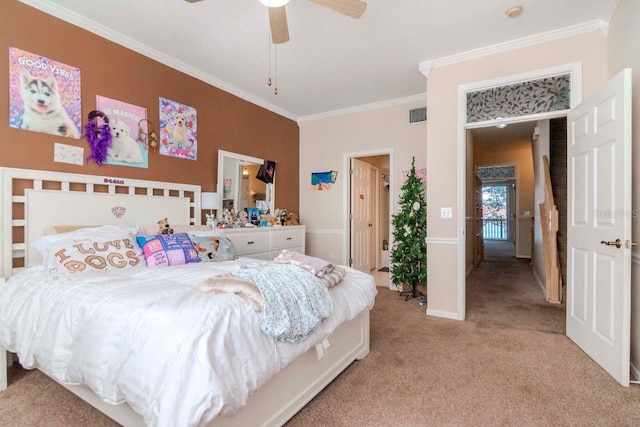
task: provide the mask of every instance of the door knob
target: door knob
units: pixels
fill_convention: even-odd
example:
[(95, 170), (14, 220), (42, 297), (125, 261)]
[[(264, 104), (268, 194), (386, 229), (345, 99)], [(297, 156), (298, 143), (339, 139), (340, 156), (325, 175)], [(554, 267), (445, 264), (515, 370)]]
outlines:
[(620, 239), (616, 239), (615, 241), (602, 241), (599, 243), (609, 246), (614, 246), (617, 248), (621, 248), (622, 244)]

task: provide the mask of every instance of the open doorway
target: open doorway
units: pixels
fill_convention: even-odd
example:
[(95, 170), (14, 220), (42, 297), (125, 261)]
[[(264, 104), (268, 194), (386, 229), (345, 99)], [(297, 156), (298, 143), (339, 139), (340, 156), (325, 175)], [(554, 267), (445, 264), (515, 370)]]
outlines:
[[(466, 280), (466, 320), (482, 323), (500, 324), (505, 326), (559, 333), (565, 333), (564, 306), (551, 305), (546, 302), (539, 277), (535, 275), (534, 263), (536, 255), (536, 214), (540, 200), (537, 194), (541, 172), (537, 166), (542, 152), (549, 155), (549, 120), (543, 127), (536, 121), (509, 124), (506, 128), (491, 127), (468, 130), (468, 148), (471, 153), (468, 168), (477, 180), (476, 189), (482, 197), (475, 199), (482, 204), (481, 217), (475, 221), (482, 240), (482, 259), (468, 260), (471, 265)], [(539, 132), (544, 127), (547, 147), (540, 151)], [(469, 215), (473, 215), (473, 207), (468, 207)], [(555, 150), (556, 155), (562, 155), (562, 150)], [(479, 244), (470, 240), (473, 245)]]
[(350, 174), (348, 207), (349, 229), (349, 265), (355, 269), (377, 276), (387, 275), (379, 281), (376, 276), (376, 283), (388, 283), (389, 256), (388, 252), (390, 231), (391, 173), (389, 153), (379, 155), (353, 156), (348, 158)]

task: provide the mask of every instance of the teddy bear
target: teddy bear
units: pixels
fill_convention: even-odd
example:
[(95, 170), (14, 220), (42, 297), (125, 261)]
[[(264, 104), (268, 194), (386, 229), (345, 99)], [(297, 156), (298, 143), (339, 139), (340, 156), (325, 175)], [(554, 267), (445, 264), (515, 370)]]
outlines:
[(163, 219), (159, 220), (157, 223), (159, 227), (159, 229), (158, 234), (173, 234), (174, 232), (173, 228), (169, 225), (167, 217)]
[(299, 218), (297, 214), (293, 213), (288, 213), (286, 217), (285, 224), (287, 226), (289, 226), (300, 225)]
[(244, 227), (248, 222), (248, 213), (245, 211), (240, 211), (238, 214), (238, 220), (240, 224), (241, 227)]

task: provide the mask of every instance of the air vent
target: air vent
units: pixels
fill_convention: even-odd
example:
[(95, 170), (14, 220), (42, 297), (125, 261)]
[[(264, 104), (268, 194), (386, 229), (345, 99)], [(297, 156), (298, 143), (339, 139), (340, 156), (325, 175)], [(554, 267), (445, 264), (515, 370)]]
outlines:
[(410, 124), (415, 123), (422, 122), (427, 120), (427, 111), (426, 107), (421, 107), (423, 108), (418, 108), (410, 110), (409, 113), (409, 122)]

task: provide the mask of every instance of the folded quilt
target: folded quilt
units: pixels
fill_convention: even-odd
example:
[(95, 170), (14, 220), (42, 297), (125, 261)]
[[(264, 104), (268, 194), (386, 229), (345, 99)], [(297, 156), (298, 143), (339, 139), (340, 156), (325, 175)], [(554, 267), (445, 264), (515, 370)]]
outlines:
[(239, 267), (231, 274), (236, 277), (253, 281), (260, 290), (264, 303), (264, 309), (262, 313), (261, 330), (279, 342), (297, 343), (305, 340), (332, 312), (333, 304), (327, 287), (321, 280), (309, 272), (294, 265), (280, 264), (257, 264)]
[(332, 271), (323, 275), (320, 279), (325, 285), (327, 288), (331, 288), (339, 284), (343, 280), (346, 275), (346, 270), (339, 266), (335, 266)]
[(273, 260), (277, 263), (284, 264), (290, 264), (295, 265), (304, 269), (321, 278), (325, 274), (331, 272), (335, 267), (327, 261), (320, 258), (314, 257), (283, 249), (281, 253)]
[(232, 276), (229, 274), (224, 274), (210, 277), (200, 282), (199, 287), (203, 292), (211, 294), (231, 293), (239, 296), (249, 303), (252, 309), (257, 312), (262, 312), (264, 308), (264, 304), (262, 296), (259, 289), (253, 281)]

